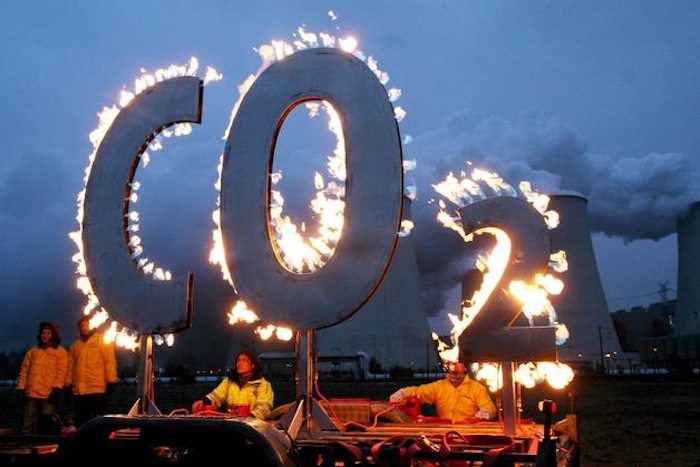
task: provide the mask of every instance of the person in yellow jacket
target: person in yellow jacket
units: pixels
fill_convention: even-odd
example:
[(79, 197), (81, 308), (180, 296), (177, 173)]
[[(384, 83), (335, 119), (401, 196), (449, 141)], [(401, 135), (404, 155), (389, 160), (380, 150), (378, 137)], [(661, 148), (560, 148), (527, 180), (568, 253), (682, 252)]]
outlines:
[(53, 323), (45, 321), (40, 323), (37, 338), (37, 345), (29, 349), (23, 357), (16, 386), (17, 394), (23, 408), (22, 423), (22, 434), (28, 435), (39, 434), (55, 434), (50, 431), (50, 421), (56, 412), (57, 406), (61, 399), (61, 393), (67, 369), (67, 353), (64, 347), (60, 345), (61, 340), (58, 326)]
[[(248, 406), (250, 415), (258, 419), (265, 420), (270, 416), (274, 401), (274, 393), (270, 382), (264, 378), (260, 365), (255, 355), (251, 351), (243, 350), (237, 354), (235, 368), (231, 369), (228, 376), (211, 392), (201, 400), (194, 402), (192, 408), (193, 414), (212, 406), (217, 410), (225, 403), (230, 412), (235, 413), (233, 409), (239, 406)], [(236, 412), (240, 415), (245, 415), (240, 412)]]
[(103, 336), (97, 329), (90, 329), (89, 316), (83, 316), (77, 323), (80, 335), (71, 346), (68, 353), (68, 367), (66, 385), (70, 386), (74, 408), (74, 423), (77, 429), (90, 419), (107, 413), (109, 398), (114, 391), (118, 380), (115, 350), (113, 344), (105, 342)]
[(422, 385), (405, 387), (397, 391), (390, 396), (390, 403), (401, 403), (409, 397), (415, 397), (419, 399), (421, 404), (434, 404), (438, 418), (447, 419), (454, 423), (464, 422), (475, 419), (490, 420), (496, 416), (496, 408), (485, 386), (478, 382), (469, 378), (464, 364), (460, 362), (450, 362), (447, 364), (448, 372), (444, 379)]

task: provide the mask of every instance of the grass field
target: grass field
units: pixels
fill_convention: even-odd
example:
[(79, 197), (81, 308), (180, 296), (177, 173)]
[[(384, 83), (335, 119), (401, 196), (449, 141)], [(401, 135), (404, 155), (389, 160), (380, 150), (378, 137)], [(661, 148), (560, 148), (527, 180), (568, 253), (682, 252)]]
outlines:
[[(542, 417), (536, 410), (536, 401), (545, 398), (554, 400), (559, 408), (555, 421), (572, 411), (578, 415), (581, 444), (581, 466), (700, 466), (700, 377), (678, 377), (666, 375), (643, 376), (595, 376), (577, 377), (568, 389), (557, 392), (543, 385), (523, 392), (523, 416), (542, 423)], [(368, 398), (375, 400), (387, 400), (390, 394), (400, 387), (411, 384), (409, 379), (375, 382), (319, 382), (319, 388), (323, 397)], [(155, 403), (165, 415), (177, 409), (187, 409), (193, 401), (199, 398), (214, 387), (213, 383), (157, 384), (155, 391)], [(20, 416), (12, 387), (0, 387), (0, 427), (18, 428)], [(136, 385), (119, 385), (111, 403), (111, 413), (126, 413), (137, 399)], [(274, 382), (276, 407), (295, 400), (295, 391), (293, 383)]]

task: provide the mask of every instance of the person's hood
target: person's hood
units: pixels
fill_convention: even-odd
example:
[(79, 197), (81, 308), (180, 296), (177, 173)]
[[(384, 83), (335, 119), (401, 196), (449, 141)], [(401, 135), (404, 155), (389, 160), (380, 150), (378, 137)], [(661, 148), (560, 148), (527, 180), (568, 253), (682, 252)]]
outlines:
[(40, 323), (37, 336), (37, 342), (39, 347), (45, 347), (41, 339), (41, 334), (44, 329), (49, 329), (52, 333), (52, 337), (48, 345), (50, 347), (57, 348), (61, 341), (59, 327), (55, 323), (44, 321)]

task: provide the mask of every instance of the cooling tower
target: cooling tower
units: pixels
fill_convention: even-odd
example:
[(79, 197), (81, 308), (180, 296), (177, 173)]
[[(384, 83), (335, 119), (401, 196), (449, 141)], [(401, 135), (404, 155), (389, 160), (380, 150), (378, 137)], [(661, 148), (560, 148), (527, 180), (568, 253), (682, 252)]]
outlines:
[[(317, 331), (318, 351), (319, 356), (344, 355), (353, 355), (360, 351), (364, 352), (370, 357), (374, 357), (385, 371), (396, 365), (406, 368), (423, 369), (434, 369), (438, 363), (438, 357), (432, 340), (426, 313), (421, 299), (420, 284), (413, 236), (409, 235), (399, 239), (398, 247), (391, 265), (382, 283), (367, 304), (346, 320), (331, 327)], [(404, 198), (404, 219), (411, 219), (409, 200)]]
[(700, 334), (700, 211), (700, 202), (696, 202), (691, 206), (687, 216), (679, 220), (677, 224), (678, 232), (678, 289), (674, 322), (675, 334), (679, 335)]
[(598, 270), (589, 227), (587, 209), (587, 199), (577, 195), (553, 195), (550, 201), (550, 208), (560, 214), (560, 226), (550, 231), (552, 253), (563, 249), (566, 253), (568, 262), (568, 271), (556, 275), (566, 283), (563, 292), (558, 296), (552, 296), (551, 300), (555, 308), (559, 321), (567, 326), (571, 335), (566, 343), (558, 347), (559, 360), (563, 362), (578, 362), (605, 365), (605, 355), (620, 354), (621, 349), (607, 304)]

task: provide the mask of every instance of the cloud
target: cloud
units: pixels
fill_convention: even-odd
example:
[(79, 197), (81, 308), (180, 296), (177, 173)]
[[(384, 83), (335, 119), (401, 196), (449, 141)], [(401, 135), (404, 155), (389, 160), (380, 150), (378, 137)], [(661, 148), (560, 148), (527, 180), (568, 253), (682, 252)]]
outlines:
[(70, 189), (64, 169), (55, 155), (50, 153), (29, 152), (14, 160), (14, 164), (7, 171), (0, 186), (0, 202), (3, 206), (2, 215), (7, 220), (11, 219), (28, 221), (34, 219), (38, 219), (48, 214), (55, 213), (56, 209), (63, 211), (62, 200)]
[(698, 187), (698, 172), (691, 159), (683, 154), (675, 153), (664, 154), (652, 153), (639, 158), (623, 158), (613, 163), (604, 158), (594, 159), (597, 163), (596, 171), (599, 175), (584, 193), (589, 198), (589, 212), (592, 229), (610, 236), (620, 237), (627, 241), (638, 239), (658, 240), (675, 232), (677, 220), (687, 214), (689, 206), (700, 199), (700, 193)]

